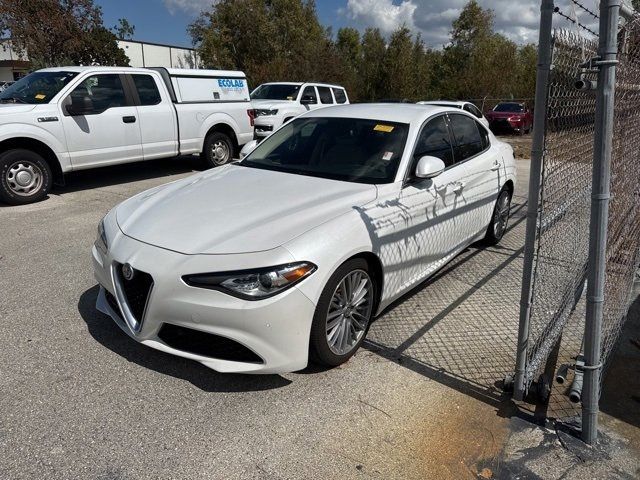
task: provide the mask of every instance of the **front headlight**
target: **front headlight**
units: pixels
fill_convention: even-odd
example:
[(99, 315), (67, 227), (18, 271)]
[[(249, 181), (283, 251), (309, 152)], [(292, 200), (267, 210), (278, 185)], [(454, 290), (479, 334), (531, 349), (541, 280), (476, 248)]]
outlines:
[(277, 115), (278, 111), (278, 109), (271, 109), (273, 110), (265, 109), (259, 109), (255, 110), (255, 116), (270, 116)]
[(108, 250), (108, 244), (104, 226), (104, 218), (99, 221), (97, 232), (97, 237), (95, 243), (96, 248), (104, 254), (106, 254)]
[(228, 294), (247, 300), (259, 300), (273, 296), (291, 287), (314, 272), (317, 267), (308, 261), (260, 269), (239, 271), (235, 272), (211, 273), (188, 275), (182, 277), (185, 283), (190, 286), (222, 291)]

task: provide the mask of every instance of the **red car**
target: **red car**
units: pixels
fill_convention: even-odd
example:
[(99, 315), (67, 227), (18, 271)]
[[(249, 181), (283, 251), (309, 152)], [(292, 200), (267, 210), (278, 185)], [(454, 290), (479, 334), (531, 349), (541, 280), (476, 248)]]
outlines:
[(533, 124), (533, 117), (530, 109), (525, 104), (513, 102), (503, 102), (496, 105), (492, 111), (486, 112), (485, 116), (489, 120), (490, 128), (494, 133), (508, 131), (516, 132), (522, 135), (531, 131)]

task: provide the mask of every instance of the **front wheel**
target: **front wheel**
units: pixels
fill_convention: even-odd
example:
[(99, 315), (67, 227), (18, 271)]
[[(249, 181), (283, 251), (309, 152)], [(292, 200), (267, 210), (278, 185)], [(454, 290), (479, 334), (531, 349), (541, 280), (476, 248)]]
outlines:
[(202, 154), (204, 160), (208, 167), (215, 167), (223, 165), (229, 162), (233, 158), (234, 146), (233, 141), (225, 134), (221, 132), (212, 132), (206, 137)]
[(0, 200), (12, 205), (19, 205), (31, 203), (41, 200), (47, 195), (52, 186), (52, 173), (49, 165), (42, 156), (33, 151), (25, 149), (12, 149), (0, 154)]
[(376, 295), (376, 286), (371, 276), (367, 262), (362, 259), (353, 259), (343, 264), (331, 277), (327, 283), (321, 295), (314, 315), (310, 340), (310, 356), (317, 363), (332, 367), (345, 363), (357, 350), (364, 340), (373, 315)]
[(488, 227), (485, 237), (485, 242), (490, 245), (494, 245), (498, 244), (506, 232), (510, 211), (511, 198), (512, 196), (509, 190), (505, 188), (501, 191), (495, 204), (491, 222)]

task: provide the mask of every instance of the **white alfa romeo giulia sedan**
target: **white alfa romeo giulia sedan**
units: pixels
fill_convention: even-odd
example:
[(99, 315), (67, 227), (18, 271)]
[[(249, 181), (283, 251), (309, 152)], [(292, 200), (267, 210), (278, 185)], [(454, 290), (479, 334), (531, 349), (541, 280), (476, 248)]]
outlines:
[(372, 319), (388, 305), (438, 270), (467, 246), (483, 238), (488, 245), (498, 242), (505, 232), (515, 180), (515, 163), (511, 147), (500, 141), (472, 115), (452, 107), (386, 104), (336, 106), (309, 112), (289, 122), (262, 142), (243, 160), (143, 192), (113, 208), (100, 223), (92, 257), (97, 281), (101, 286), (96, 305), (135, 340), (156, 349), (189, 358), (221, 372), (279, 373), (304, 369), (310, 360), (333, 367), (348, 360), (363, 342)]

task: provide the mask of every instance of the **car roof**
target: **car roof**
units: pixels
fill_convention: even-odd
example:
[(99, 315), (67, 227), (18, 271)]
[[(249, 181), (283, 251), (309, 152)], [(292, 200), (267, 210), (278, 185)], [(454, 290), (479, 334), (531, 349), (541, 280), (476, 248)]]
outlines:
[[(122, 72), (123, 70), (129, 72), (148, 73), (153, 70), (148, 68), (134, 67), (93, 66), (61, 66), (42, 69), (38, 70), (39, 71), (62, 72), (60, 71), (81, 73), (87, 71), (112, 72)], [(209, 77), (213, 75), (219, 76), (244, 78), (245, 74), (240, 71), (214, 70), (198, 69), (181, 69), (167, 68), (166, 71), (172, 76), (180, 75), (197, 76)]]
[(422, 105), (443, 105), (460, 107), (471, 102), (463, 101), (440, 100), (434, 100), (430, 101), (423, 101), (417, 102), (417, 104)]
[(434, 114), (447, 112), (458, 113), (466, 113), (453, 107), (445, 107), (434, 105), (402, 104), (374, 103), (369, 104), (348, 104), (328, 107), (312, 110), (304, 114), (305, 117), (332, 117), (355, 118), (374, 120), (387, 121), (397, 123), (421, 123)]
[(321, 86), (344, 89), (345, 88), (339, 85), (323, 83), (315, 82), (266, 82), (261, 85), (287, 85), (300, 86), (304, 85)]

